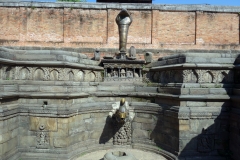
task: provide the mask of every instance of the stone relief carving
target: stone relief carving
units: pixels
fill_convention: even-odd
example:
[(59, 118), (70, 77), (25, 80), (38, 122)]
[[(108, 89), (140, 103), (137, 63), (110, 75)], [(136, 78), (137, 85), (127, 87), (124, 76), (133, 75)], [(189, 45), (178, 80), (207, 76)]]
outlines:
[[(186, 70), (170, 70), (162, 71), (150, 72), (150, 74), (149, 81), (157, 83), (232, 83), (234, 80), (234, 72), (230, 70), (213, 70), (193, 69), (188, 69)], [(148, 74), (146, 74), (142, 76), (146, 76)]]
[(1, 75), (0, 78), (4, 80), (30, 80), (51, 81), (62, 81), (66, 80), (77, 81), (102, 81), (101, 71), (93, 71), (77, 69), (64, 68), (44, 67), (33, 67), (17, 66), (11, 67), (7, 66), (3, 66), (0, 71)]
[[(132, 131), (131, 122), (133, 119), (135, 115), (136, 114), (132, 111), (134, 110), (130, 108), (127, 101), (124, 100), (126, 99), (122, 99), (121, 102), (116, 102), (113, 104), (112, 105), (112, 109), (110, 113), (109, 111), (109, 117), (112, 118), (113, 118), (114, 129), (116, 133), (115, 134), (113, 137), (113, 144), (116, 145), (127, 145), (131, 144)], [(117, 113), (119, 113), (119, 109), (124, 111), (120, 111), (121, 112), (125, 112), (120, 114), (121, 116), (125, 116), (124, 118), (122, 117), (125, 121), (123, 122), (121, 121), (122, 119), (119, 120), (122, 122), (119, 122), (117, 117), (116, 116)]]
[(48, 132), (46, 132), (40, 131), (42, 132), (37, 132), (37, 143), (36, 148), (42, 149), (46, 149), (49, 148), (49, 137)]

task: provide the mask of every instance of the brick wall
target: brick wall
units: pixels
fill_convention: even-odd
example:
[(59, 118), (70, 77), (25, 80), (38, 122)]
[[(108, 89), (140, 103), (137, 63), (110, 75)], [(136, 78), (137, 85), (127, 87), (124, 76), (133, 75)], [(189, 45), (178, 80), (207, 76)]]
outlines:
[(0, 45), (5, 46), (23, 46), (69, 48), (118, 48), (118, 28), (115, 19), (121, 8), (127, 8), (133, 17), (133, 22), (130, 27), (128, 39), (128, 48), (133, 45), (138, 49), (205, 49), (209, 50), (214, 49), (240, 49), (239, 42), (239, 8), (219, 6), (185, 5), (163, 5), (139, 4), (135, 5), (117, 4), (116, 5), (100, 3), (93, 4), (87, 3), (32, 3), (23, 2), (19, 3), (0, 3), (0, 36)]

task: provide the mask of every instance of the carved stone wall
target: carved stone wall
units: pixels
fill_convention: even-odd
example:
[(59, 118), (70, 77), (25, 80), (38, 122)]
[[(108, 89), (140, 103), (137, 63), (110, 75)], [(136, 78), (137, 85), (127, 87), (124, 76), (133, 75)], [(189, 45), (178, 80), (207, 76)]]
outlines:
[(102, 81), (102, 76), (100, 71), (97, 71), (82, 69), (62, 68), (58, 67), (37, 67), (17, 66), (2, 66), (1, 69), (1, 76), (0, 76), (2, 80), (26, 80), (47, 81), (65, 81), (92, 82), (97, 82)]

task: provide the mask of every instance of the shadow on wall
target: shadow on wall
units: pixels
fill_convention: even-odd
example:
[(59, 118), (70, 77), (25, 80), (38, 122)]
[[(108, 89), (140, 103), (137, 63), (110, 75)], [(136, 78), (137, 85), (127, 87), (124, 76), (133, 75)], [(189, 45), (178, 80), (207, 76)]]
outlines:
[[(206, 106), (193, 107), (181, 106), (180, 108), (176, 107), (165, 107), (163, 114), (159, 116), (156, 126), (152, 132), (150, 137), (155, 143), (158, 147), (171, 153), (178, 156), (179, 160), (200, 160), (198, 159), (221, 160), (231, 159), (233, 153), (230, 150), (229, 134), (230, 132), (230, 121), (231, 101), (223, 98), (219, 101), (217, 97), (216, 100), (195, 100), (198, 104), (200, 102), (206, 104)], [(225, 76), (222, 81), (222, 90), (226, 92), (226, 94), (230, 96), (232, 93), (233, 85), (235, 84), (227, 82), (228, 75), (223, 75)], [(182, 119), (180, 114), (184, 114), (186, 116)], [(180, 110), (184, 108), (188, 110), (184, 112)], [(218, 87), (213, 89), (219, 89)], [(219, 95), (220, 98), (222, 95)]]
[(108, 116), (106, 119), (104, 127), (101, 135), (99, 139), (99, 144), (112, 143), (114, 142), (112, 140), (113, 136), (114, 134), (115, 136), (114, 126), (112, 122), (112, 119)]
[(192, 159), (198, 159), (198, 157), (201, 157), (201, 159), (211, 159), (211, 160), (215, 159), (219, 160), (221, 159), (225, 160), (227, 159), (231, 159), (231, 154), (232, 154), (229, 147), (229, 114), (230, 106), (226, 107), (222, 107), (221, 111), (220, 109), (220, 114), (214, 119), (190, 119), (189, 122), (190, 127), (188, 133), (183, 131), (178, 132), (184, 137), (180, 137), (179, 152), (179, 159), (191, 158)]

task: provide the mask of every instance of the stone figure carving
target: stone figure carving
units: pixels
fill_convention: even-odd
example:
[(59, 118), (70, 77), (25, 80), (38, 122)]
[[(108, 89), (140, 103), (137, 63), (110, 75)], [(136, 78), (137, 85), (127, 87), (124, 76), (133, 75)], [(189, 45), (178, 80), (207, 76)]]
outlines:
[(150, 52), (146, 52), (144, 55), (144, 56), (146, 63), (151, 63), (153, 59), (152, 57), (152, 53)]
[(49, 148), (49, 139), (47, 134), (49, 133), (45, 132), (41, 131), (42, 132), (38, 132), (37, 135), (37, 144), (36, 148), (44, 149)]
[(126, 73), (124, 69), (121, 69), (121, 74), (120, 72), (121, 76), (122, 77), (126, 77)]
[(129, 50), (129, 55), (128, 59), (129, 59), (133, 60), (136, 59), (136, 50), (134, 46), (131, 46)]
[(127, 39), (129, 27), (131, 25), (132, 21), (132, 19), (130, 15), (126, 9), (122, 9), (120, 13), (117, 15), (116, 19), (115, 19), (118, 26), (119, 34), (119, 49), (121, 57), (119, 58), (123, 59), (126, 59), (126, 49)]
[(112, 74), (112, 77), (118, 77), (118, 71), (114, 70)]
[(100, 59), (100, 52), (98, 48), (97, 47), (94, 53), (94, 60), (99, 61)]
[(133, 72), (129, 70), (127, 72), (127, 77), (133, 77)]
[(112, 105), (113, 109), (112, 112), (109, 113), (109, 116), (112, 118), (114, 126), (115, 134), (113, 137), (113, 143), (116, 145), (127, 145), (131, 144), (131, 140), (132, 134), (131, 136), (132, 131), (131, 122), (133, 119), (135, 114), (130, 109), (127, 102), (126, 103), (124, 98), (122, 98), (120, 102), (116, 102), (116, 103)]

